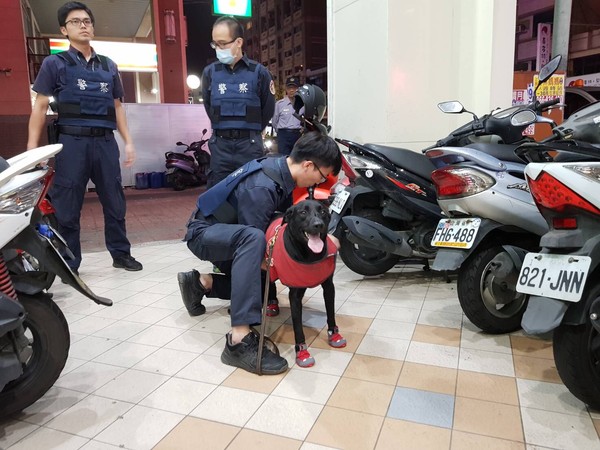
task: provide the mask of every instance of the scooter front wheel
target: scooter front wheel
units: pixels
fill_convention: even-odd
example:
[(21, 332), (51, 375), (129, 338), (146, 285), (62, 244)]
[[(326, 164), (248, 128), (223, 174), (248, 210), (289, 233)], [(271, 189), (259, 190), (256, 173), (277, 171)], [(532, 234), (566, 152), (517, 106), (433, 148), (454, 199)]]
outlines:
[[(565, 385), (574, 396), (593, 408), (600, 410), (600, 334), (592, 325), (588, 315), (585, 324), (575, 326), (562, 324), (555, 330), (553, 339), (554, 359), (560, 377)], [(600, 297), (600, 283), (591, 289), (589, 297), (584, 295), (581, 301), (587, 301), (591, 305), (592, 301)]]
[(510, 256), (502, 246), (495, 246), (477, 251), (463, 263), (458, 274), (457, 287), (458, 298), (464, 313), (473, 324), (485, 332), (493, 334), (508, 333), (520, 329), (522, 317), (525, 311), (528, 301), (528, 296), (517, 292), (516, 287), (519, 270), (514, 264)]
[[(29, 345), (20, 352), (25, 361), (23, 373), (19, 378), (8, 383), (0, 393), (0, 419), (4, 418), (29, 406), (43, 396), (58, 378), (65, 365), (70, 345), (70, 336), (67, 321), (59, 308), (50, 298), (48, 294), (42, 293), (31, 296), (19, 293), (19, 300), (26, 310), (26, 317), (23, 325), (25, 332), (25, 336), (29, 341)], [(0, 336), (0, 349), (11, 349), (11, 342), (7, 335)]]
[(176, 171), (170, 174), (167, 174), (167, 184), (168, 184), (173, 187), (174, 191), (179, 191), (184, 190), (187, 186), (186, 180), (185, 179), (179, 171)]

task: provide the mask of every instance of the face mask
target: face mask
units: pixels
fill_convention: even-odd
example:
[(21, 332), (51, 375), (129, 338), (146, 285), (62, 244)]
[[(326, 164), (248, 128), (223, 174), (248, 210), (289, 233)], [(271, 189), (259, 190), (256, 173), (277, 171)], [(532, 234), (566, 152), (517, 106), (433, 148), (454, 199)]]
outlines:
[(225, 49), (221, 49), (217, 48), (216, 51), (216, 55), (219, 61), (224, 64), (229, 65), (235, 60), (234, 56), (233, 56), (230, 48)]

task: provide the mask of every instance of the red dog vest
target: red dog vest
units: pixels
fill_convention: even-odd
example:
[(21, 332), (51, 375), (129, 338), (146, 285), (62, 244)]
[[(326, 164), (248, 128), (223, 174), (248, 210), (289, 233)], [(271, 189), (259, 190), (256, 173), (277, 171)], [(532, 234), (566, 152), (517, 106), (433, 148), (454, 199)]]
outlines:
[(326, 240), (327, 250), (326, 255), (322, 260), (310, 263), (302, 263), (294, 260), (286, 253), (283, 237), (283, 233), (288, 224), (281, 224), (283, 218), (278, 218), (272, 222), (266, 232), (267, 246), (267, 259), (270, 247), (274, 242), (269, 275), (272, 282), (279, 279), (281, 283), (289, 287), (298, 288), (312, 288), (319, 285), (332, 275), (335, 269), (335, 259), (338, 248), (328, 235)]

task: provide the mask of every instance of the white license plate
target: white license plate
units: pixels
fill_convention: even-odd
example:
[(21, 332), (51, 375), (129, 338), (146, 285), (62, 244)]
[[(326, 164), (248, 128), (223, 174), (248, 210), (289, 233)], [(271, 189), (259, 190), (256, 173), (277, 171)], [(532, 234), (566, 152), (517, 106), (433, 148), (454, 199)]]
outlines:
[(334, 212), (338, 214), (341, 214), (346, 202), (350, 196), (350, 192), (346, 190), (343, 190), (337, 194), (332, 203), (330, 206), (330, 212)]
[(584, 256), (528, 253), (525, 257), (517, 283), (517, 291), (522, 293), (574, 302), (578, 302), (581, 298), (591, 261), (590, 257)]
[(460, 219), (441, 219), (438, 224), (431, 242), (431, 245), (435, 247), (446, 247), (466, 249), (471, 248), (477, 235), (478, 230), (482, 220), (478, 218), (462, 218)]

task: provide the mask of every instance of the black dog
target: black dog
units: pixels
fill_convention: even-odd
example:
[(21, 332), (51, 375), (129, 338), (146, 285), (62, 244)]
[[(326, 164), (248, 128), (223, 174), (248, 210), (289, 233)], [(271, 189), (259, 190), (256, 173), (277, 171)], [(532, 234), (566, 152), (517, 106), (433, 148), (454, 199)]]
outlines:
[(267, 233), (270, 249), (272, 244), (271, 280), (279, 278), (282, 283), (289, 287), (289, 297), (292, 321), (295, 336), (296, 362), (300, 367), (311, 367), (315, 362), (308, 352), (302, 325), (302, 300), (307, 288), (321, 285), (325, 302), (328, 330), (328, 340), (331, 347), (340, 348), (346, 346), (346, 340), (339, 334), (335, 319), (335, 290), (333, 280), (335, 265), (336, 244), (327, 234), (330, 217), (328, 209), (316, 200), (305, 200), (289, 208), (281, 221), (280, 228), (276, 229), (278, 222), (274, 222)]

